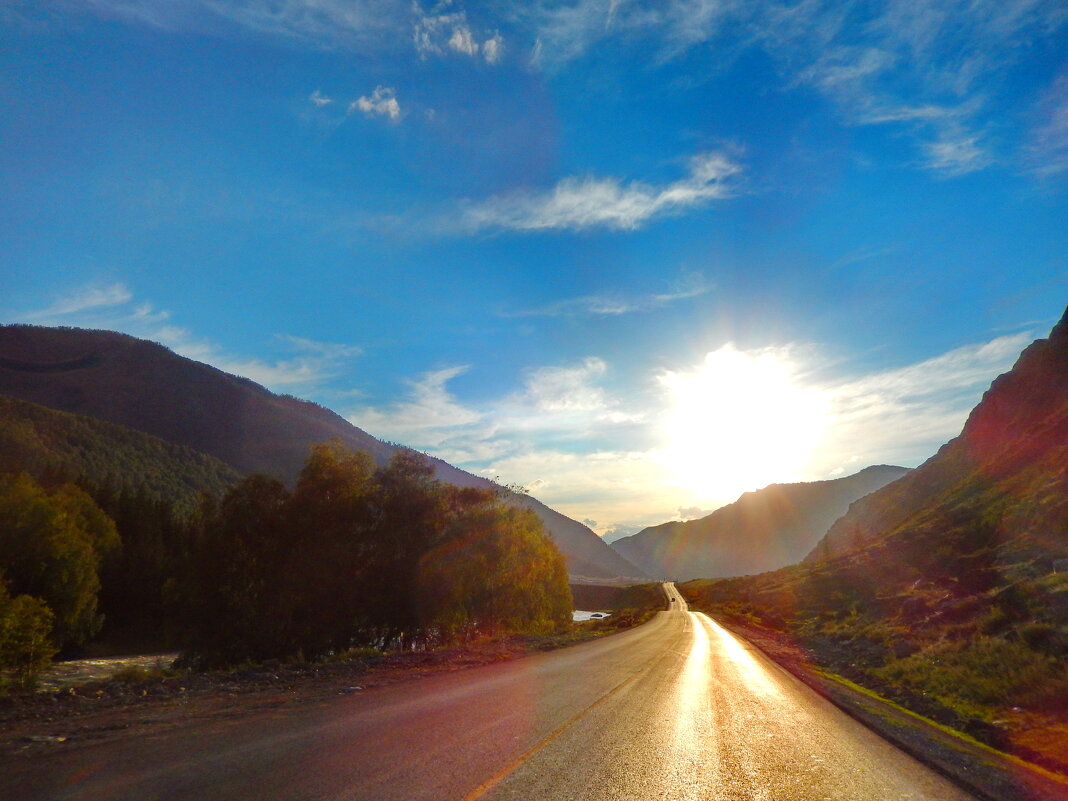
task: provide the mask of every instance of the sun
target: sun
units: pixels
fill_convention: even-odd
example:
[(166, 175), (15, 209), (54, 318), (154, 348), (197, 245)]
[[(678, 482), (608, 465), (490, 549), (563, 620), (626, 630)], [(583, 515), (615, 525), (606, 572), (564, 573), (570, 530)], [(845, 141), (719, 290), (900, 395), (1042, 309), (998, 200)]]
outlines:
[(828, 423), (828, 398), (824, 391), (801, 384), (799, 370), (788, 348), (771, 348), (754, 351), (740, 351), (730, 342), (707, 355), (703, 363), (691, 371), (662, 373), (659, 381), (668, 394), (669, 406), (663, 421), (664, 448), (663, 460), (675, 484), (691, 492), (696, 499), (719, 504), (734, 500), (740, 493), (772, 483), (800, 480), (816, 454)]

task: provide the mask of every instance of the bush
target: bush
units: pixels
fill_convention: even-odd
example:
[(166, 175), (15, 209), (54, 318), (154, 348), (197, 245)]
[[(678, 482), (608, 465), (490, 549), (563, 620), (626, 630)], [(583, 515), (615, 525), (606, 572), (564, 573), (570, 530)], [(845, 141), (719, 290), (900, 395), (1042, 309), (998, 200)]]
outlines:
[[(12, 598), (4, 585), (0, 581), (0, 689), (9, 683), (23, 689), (32, 687), (39, 673), (47, 667), (57, 650), (50, 637), (53, 627), (54, 615), (45, 603), (39, 599), (24, 595)], [(2, 678), (5, 673), (10, 677), (6, 682)]]

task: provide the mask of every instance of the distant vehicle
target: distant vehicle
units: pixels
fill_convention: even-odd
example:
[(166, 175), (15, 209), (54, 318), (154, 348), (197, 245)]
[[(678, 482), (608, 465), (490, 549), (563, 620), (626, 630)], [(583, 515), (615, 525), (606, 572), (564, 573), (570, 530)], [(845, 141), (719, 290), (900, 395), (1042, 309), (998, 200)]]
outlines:
[(598, 619), (605, 618), (609, 616), (607, 613), (595, 612), (590, 615), (591, 619)]

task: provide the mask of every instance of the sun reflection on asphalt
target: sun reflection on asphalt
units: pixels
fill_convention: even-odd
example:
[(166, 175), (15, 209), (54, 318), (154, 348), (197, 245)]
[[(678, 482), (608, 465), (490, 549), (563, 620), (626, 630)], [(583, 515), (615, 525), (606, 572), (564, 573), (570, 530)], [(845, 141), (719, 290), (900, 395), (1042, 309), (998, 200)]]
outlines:
[(749, 688), (763, 695), (777, 697), (782, 695), (780, 687), (772, 680), (767, 667), (759, 662), (742, 644), (737, 638), (703, 613), (695, 613), (704, 628), (716, 636), (721, 647), (720, 651), (736, 668)]

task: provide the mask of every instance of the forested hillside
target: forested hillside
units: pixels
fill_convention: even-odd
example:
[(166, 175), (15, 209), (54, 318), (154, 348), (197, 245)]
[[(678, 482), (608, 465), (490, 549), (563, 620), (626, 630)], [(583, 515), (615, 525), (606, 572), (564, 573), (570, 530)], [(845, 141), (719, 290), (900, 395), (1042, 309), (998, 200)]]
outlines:
[(0, 394), (0, 473), (24, 471), (49, 483), (85, 478), (95, 485), (145, 494), (149, 499), (172, 503), (188, 511), (196, 506), (202, 493), (219, 494), (241, 477), (233, 468), (210, 456), (122, 426), (89, 417), (61, 412)]
[[(259, 472), (274, 476), (292, 487), (312, 445), (336, 438), (348, 448), (367, 452), (381, 466), (403, 447), (378, 440), (328, 409), (293, 397), (277, 395), (251, 381), (179, 356), (161, 345), (114, 332), (18, 325), (0, 326), (0, 393), (54, 409), (109, 421), (215, 457), (242, 475)], [(566, 557), (573, 575), (602, 578), (643, 576), (642, 572), (604, 543), (593, 531), (530, 497), (519, 494), (508, 502), (534, 510)], [(456, 485), (497, 491), (495, 483), (432, 458), (437, 478)]]

